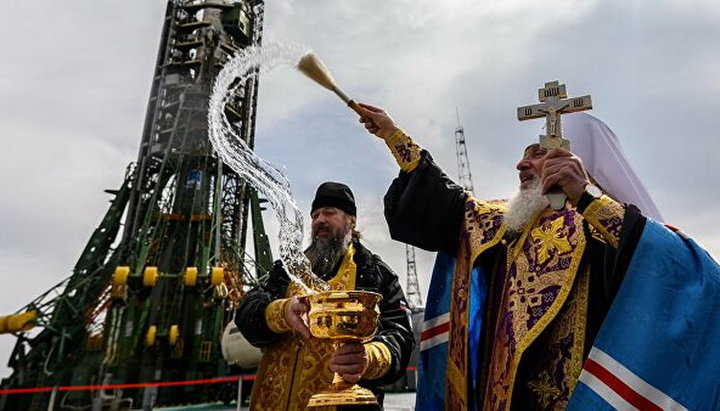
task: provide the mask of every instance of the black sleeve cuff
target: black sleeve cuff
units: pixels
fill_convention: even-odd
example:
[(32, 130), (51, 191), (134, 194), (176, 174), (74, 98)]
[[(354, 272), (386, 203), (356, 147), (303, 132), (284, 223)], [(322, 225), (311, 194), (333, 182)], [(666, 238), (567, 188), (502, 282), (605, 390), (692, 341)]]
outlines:
[(596, 197), (586, 191), (584, 191), (579, 198), (576, 209), (582, 214), (584, 213), (587, 208), (596, 198)]

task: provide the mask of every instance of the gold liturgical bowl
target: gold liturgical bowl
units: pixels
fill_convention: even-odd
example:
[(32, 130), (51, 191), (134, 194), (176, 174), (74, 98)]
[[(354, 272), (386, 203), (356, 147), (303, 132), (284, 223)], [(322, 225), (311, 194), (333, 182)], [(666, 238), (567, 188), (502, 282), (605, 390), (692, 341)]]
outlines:
[[(310, 309), (308, 316), (310, 331), (314, 337), (333, 340), (336, 347), (345, 342), (364, 342), (370, 340), (375, 334), (377, 330), (379, 314), (378, 304), (382, 298), (381, 294), (365, 291), (327, 291), (309, 295)], [(328, 388), (312, 396), (308, 403), (308, 407), (377, 404), (376, 398), (372, 392), (355, 384), (348, 383), (335, 373), (332, 383)]]

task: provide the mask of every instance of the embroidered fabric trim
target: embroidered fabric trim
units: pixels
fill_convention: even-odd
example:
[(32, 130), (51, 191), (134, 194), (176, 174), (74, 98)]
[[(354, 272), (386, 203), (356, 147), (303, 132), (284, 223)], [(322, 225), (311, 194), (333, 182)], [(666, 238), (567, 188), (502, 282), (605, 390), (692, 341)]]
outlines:
[(389, 370), (391, 365), (392, 359), (391, 353), (388, 347), (383, 343), (379, 341), (373, 341), (364, 344), (368, 357), (368, 367), (363, 377), (366, 379), (376, 379), (385, 375)]
[(327, 282), (332, 290), (354, 290), (355, 286), (357, 267), (356, 263), (354, 261), (354, 255), (355, 251), (354, 246), (350, 243), (341, 264), (335, 276)]
[(554, 211), (546, 209), (514, 245), (508, 248), (506, 283), (495, 333), (496, 344), (492, 356), (485, 406), (491, 409), (510, 409), (517, 370), (523, 353), (557, 315), (564, 304), (572, 288), (585, 245), (581, 222), (582, 217), (573, 210)]
[(270, 330), (276, 333), (281, 334), (290, 331), (292, 327), (287, 320), (287, 313), (292, 300), (292, 298), (286, 298), (282, 299), (279, 299), (272, 302), (265, 308), (265, 319)]
[(542, 409), (565, 409), (571, 394), (576, 384), (582, 368), (582, 359), (586, 330), (586, 319), (588, 300), (589, 270), (587, 266), (578, 273), (575, 285), (566, 304), (566, 309), (561, 312), (549, 327), (549, 335), (544, 341), (542, 347), (548, 356), (539, 360), (544, 365), (541, 372), (526, 383), (535, 396), (537, 403), (541, 405)]
[(480, 253), (499, 243), (506, 229), (503, 216), (506, 206), (501, 202), (483, 202), (470, 197), (466, 203), (465, 213), (460, 235), (460, 243), (454, 275), (451, 304), (448, 344), (448, 363), (446, 372), (445, 409), (467, 409), (467, 369), (468, 359), (467, 332), (469, 317), (469, 298), (470, 276), (473, 263)]
[(602, 195), (589, 204), (583, 215), (594, 228), (599, 231), (603, 238), (614, 248), (618, 247), (625, 211), (625, 207), (606, 195)]
[(398, 130), (385, 140), (402, 171), (407, 172), (414, 170), (417, 166), (421, 158), (421, 148), (408, 136), (402, 130)]

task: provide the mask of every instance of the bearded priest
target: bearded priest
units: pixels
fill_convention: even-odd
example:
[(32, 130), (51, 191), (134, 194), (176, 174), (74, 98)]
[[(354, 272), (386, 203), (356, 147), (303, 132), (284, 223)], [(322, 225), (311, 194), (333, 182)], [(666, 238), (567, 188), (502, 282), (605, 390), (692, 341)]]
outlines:
[[(508, 201), (482, 201), (462, 189), (442, 172), (428, 152), (422, 149), (380, 108), (364, 104), (360, 120), (369, 132), (385, 141), (401, 169), (385, 196), (385, 214), (392, 238), (438, 253), (428, 295), (421, 345), (420, 379), (416, 403), (419, 410), (670, 409), (720, 409), (720, 377), (720, 269), (717, 263), (690, 239), (660, 223), (662, 217), (624, 157), (614, 133), (598, 119), (586, 114), (565, 115), (565, 134), (576, 153), (560, 148), (548, 150), (535, 143), (528, 145), (516, 166), (520, 181), (519, 192)], [(569, 204), (557, 211), (549, 207), (545, 194), (558, 185), (567, 195)]]
[(307, 314), (310, 309), (309, 303), (297, 284), (291, 281), (281, 261), (275, 263), (264, 282), (246, 295), (236, 313), (235, 320), (238, 328), (252, 345), (265, 349), (257, 372), (250, 400), (250, 410), (304, 410), (311, 396), (328, 387), (333, 379), (333, 371), (350, 384), (357, 383), (373, 392), (379, 404), (314, 408), (362, 411), (383, 409), (384, 385), (395, 381), (403, 375), (414, 347), (414, 337), (411, 327), (408, 305), (397, 276), (378, 255), (371, 252), (360, 241), (361, 234), (356, 230), (357, 210), (353, 193), (347, 185), (337, 182), (325, 182), (319, 186), (311, 206), (311, 218), (312, 240), (305, 252), (314, 273), (327, 282), (332, 290), (366, 290), (381, 294), (378, 330), (372, 340), (364, 343), (345, 343), (336, 349), (331, 341), (312, 337), (307, 324)]

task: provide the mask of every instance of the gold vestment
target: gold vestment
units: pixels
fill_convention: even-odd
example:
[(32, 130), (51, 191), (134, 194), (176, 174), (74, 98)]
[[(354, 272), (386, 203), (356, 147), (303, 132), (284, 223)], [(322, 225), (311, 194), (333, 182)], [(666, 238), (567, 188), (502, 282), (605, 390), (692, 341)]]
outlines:
[[(269, 327), (272, 331), (282, 335), (278, 341), (265, 349), (256, 377), (251, 396), (251, 410), (304, 410), (310, 397), (330, 385), (334, 375), (329, 368), (329, 358), (334, 349), (332, 341), (311, 337), (308, 341), (293, 332), (286, 315), (293, 296), (301, 295), (300, 288), (291, 282), (286, 292), (286, 298), (277, 300), (269, 304), (265, 311), (265, 318)], [(381, 342), (369, 342), (364, 344), (368, 355), (369, 365), (363, 379), (372, 379), (379, 378), (387, 372), (391, 364), (391, 354), (387, 346)], [(351, 243), (337, 273), (328, 283), (333, 290), (354, 290), (357, 268), (353, 258), (355, 250)], [(335, 407), (328, 407), (321, 410), (331, 410)]]

